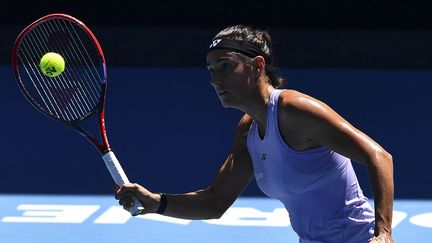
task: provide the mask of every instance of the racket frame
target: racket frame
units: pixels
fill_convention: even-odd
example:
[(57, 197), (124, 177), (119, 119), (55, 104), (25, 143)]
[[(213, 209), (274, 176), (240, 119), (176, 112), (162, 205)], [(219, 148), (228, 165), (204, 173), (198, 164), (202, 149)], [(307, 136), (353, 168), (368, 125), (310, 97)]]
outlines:
[[(93, 32), (81, 21), (74, 17), (63, 13), (54, 13), (42, 17), (34, 21), (22, 30), (16, 39), (14, 45), (12, 52), (12, 64), (14, 73), (17, 81), (22, 92), (29, 102), (38, 110), (45, 115), (63, 124), (70, 126), (91, 142), (102, 155), (106, 154), (107, 152), (111, 151), (107, 136), (105, 121), (105, 104), (107, 84), (107, 76), (106, 61), (100, 44)], [(62, 18), (74, 22), (84, 29), (91, 38), (97, 49), (100, 57), (103, 71), (103, 77), (101, 95), (98, 105), (85, 116), (72, 121), (67, 121), (51, 115), (47, 114), (44, 110), (32, 97), (26, 88), (21, 78), (18, 66), (18, 50), (22, 40), (32, 29), (45, 22), (57, 18)], [(99, 131), (101, 139), (101, 143), (86, 130), (78, 125), (80, 124), (90, 117), (91, 117), (96, 113), (98, 113)]]

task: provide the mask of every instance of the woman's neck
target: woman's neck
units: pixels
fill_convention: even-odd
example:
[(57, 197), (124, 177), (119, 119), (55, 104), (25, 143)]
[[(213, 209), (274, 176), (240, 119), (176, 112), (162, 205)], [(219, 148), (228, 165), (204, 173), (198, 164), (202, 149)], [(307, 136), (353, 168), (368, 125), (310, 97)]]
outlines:
[(267, 116), (267, 110), (271, 92), (275, 89), (270, 84), (266, 83), (263, 87), (257, 87), (257, 89), (251, 93), (251, 94), (249, 98), (246, 102), (245, 101), (243, 106), (238, 108), (249, 115), (261, 125), (262, 125), (266, 124)]

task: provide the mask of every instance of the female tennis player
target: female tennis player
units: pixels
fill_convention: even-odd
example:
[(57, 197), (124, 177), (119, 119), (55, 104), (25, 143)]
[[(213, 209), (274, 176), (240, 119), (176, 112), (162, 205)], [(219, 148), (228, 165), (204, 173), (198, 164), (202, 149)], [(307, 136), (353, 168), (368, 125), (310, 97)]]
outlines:
[[(234, 138), (232, 149), (209, 187), (198, 191), (181, 194), (167, 194), (153, 193), (138, 184), (127, 184), (118, 189), (115, 197), (125, 209), (131, 208), (135, 197), (146, 207), (145, 213), (158, 213), (169, 216), (188, 219), (206, 219), (219, 218), (232, 204), (254, 177), (259, 187), (265, 194), (282, 202), (289, 213), (292, 227), (299, 237), (299, 242), (336, 242), (341, 243), (392, 242), (392, 215), (394, 188), (393, 183), (393, 167), (392, 156), (371, 138), (356, 128), (326, 104), (308, 95), (294, 90), (281, 88), (285, 80), (278, 75), (273, 59), (271, 38), (268, 32), (241, 25), (226, 28), (217, 34), (212, 41), (207, 54), (207, 66), (211, 76), (211, 82), (223, 106), (238, 109), (245, 113), (238, 124)], [(352, 166), (351, 160), (364, 164), (367, 169), (374, 195), (375, 209), (373, 211), (367, 199), (363, 194)]]

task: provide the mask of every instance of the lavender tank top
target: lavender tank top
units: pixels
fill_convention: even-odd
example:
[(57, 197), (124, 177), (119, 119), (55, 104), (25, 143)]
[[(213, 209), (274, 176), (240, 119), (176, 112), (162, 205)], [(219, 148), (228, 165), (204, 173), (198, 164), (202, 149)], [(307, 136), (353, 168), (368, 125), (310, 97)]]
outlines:
[(369, 238), (373, 236), (374, 222), (374, 213), (367, 199), (363, 194), (351, 163), (350, 159), (324, 147), (319, 147), (304, 151), (295, 151), (284, 142), (278, 127), (278, 97), (283, 90), (276, 89), (271, 93), (268, 106), (267, 123), (265, 136), (262, 140), (259, 135), (257, 123), (253, 120), (247, 139), (247, 147), (253, 162), (255, 177), (258, 187), (269, 197), (280, 200), (288, 211), (292, 227), (299, 237), (301, 242), (324, 242), (328, 243), (333, 242), (367, 243)]

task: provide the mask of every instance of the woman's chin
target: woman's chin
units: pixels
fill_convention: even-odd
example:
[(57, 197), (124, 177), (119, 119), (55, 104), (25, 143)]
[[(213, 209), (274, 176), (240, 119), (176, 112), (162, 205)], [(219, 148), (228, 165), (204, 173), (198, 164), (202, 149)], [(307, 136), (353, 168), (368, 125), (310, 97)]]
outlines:
[(231, 106), (230, 102), (229, 101), (229, 100), (224, 99), (220, 97), (220, 101), (222, 106), (225, 108), (230, 108)]
[(224, 108), (237, 108), (237, 107), (233, 102), (227, 101), (221, 99), (221, 103)]
[(236, 106), (236, 101), (235, 97), (234, 97), (227, 93), (226, 93), (222, 95), (219, 95), (219, 98), (223, 107), (226, 108), (235, 108)]
[(225, 108), (229, 108), (230, 106), (230, 105), (222, 100), (221, 101), (221, 105)]

